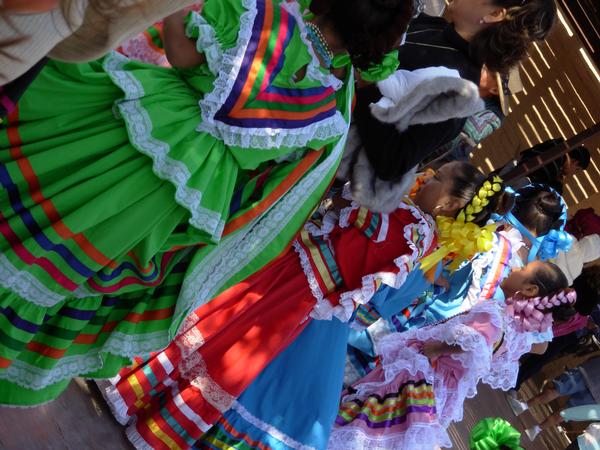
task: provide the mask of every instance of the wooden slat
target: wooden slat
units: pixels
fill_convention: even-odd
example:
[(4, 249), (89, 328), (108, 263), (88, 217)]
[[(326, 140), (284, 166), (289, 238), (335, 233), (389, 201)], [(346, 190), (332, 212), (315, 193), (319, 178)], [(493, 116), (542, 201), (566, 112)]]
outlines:
[[(547, 139), (561, 136), (567, 139), (600, 121), (600, 83), (580, 53), (580, 49), (587, 47), (576, 32), (570, 35), (564, 25), (559, 22), (546, 41), (533, 47), (530, 53), (530, 58), (522, 64), (521, 76), (524, 87), (524, 91), (516, 95), (511, 102), (511, 112), (501, 128), (483, 142), (481, 148), (476, 151), (473, 158), (474, 164), (485, 170), (489, 170), (490, 165), (495, 168), (500, 167), (517, 155), (520, 151)], [(586, 172), (566, 182), (565, 197), (570, 207), (577, 208), (579, 203), (595, 206), (600, 212), (600, 135), (585, 142), (592, 154), (593, 162)], [(569, 12), (562, 10), (563, 17), (567, 18), (572, 16)], [(567, 26), (574, 30), (574, 25), (568, 22)], [(560, 0), (564, 2), (572, 3), (576, 0)], [(581, 0), (582, 5), (588, 0)]]

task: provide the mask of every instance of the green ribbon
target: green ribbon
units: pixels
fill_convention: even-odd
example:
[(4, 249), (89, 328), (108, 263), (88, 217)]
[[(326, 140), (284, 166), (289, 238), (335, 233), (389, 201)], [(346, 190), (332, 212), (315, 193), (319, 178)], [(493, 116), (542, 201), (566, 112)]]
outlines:
[[(385, 55), (381, 63), (377, 64), (373, 64), (366, 70), (359, 70), (361, 78), (368, 82), (376, 82), (384, 80), (394, 73), (399, 68), (398, 50), (394, 50)], [(348, 53), (335, 55), (332, 61), (332, 67), (336, 69), (350, 67), (352, 62)], [(312, 0), (296, 0), (304, 11), (303, 19), (308, 20), (312, 20), (315, 16), (310, 10), (310, 5)]]
[(304, 12), (303, 18), (306, 20), (312, 20), (315, 16), (310, 10), (311, 0), (297, 0), (297, 2), (301, 7), (301, 8)]
[[(373, 64), (366, 70), (357, 69), (362, 79), (369, 82), (376, 82), (381, 81), (387, 78), (397, 70), (399, 65), (398, 54), (398, 50), (394, 50), (385, 55), (382, 62), (378, 64)], [(339, 68), (348, 67), (352, 65), (350, 57), (348, 53), (335, 55), (332, 61), (332, 68)]]
[(502, 446), (510, 448), (512, 450), (524, 450), (520, 445), (520, 440), (521, 434), (505, 420), (500, 418), (485, 418), (477, 423), (472, 430), (470, 440), (470, 450), (499, 450)]
[(373, 64), (366, 70), (359, 71), (362, 79), (369, 82), (376, 82), (384, 80), (396, 72), (399, 66), (398, 50), (394, 50), (385, 55), (381, 63), (377, 64)]

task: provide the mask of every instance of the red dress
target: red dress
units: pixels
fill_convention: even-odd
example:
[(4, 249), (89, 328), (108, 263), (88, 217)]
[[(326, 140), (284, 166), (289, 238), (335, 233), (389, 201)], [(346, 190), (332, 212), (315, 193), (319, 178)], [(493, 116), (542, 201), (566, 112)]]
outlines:
[(298, 336), (311, 319), (331, 320), (333, 316), (342, 321), (349, 321), (357, 304), (366, 303), (382, 282), (398, 288), (415, 263), (435, 245), (435, 231), (432, 219), (407, 202), (391, 214), (373, 214), (362, 208), (350, 208), (342, 212), (340, 222), (319, 228), (313, 223), (307, 224), (290, 250), (248, 279), (226, 290), (210, 302), (197, 309), (186, 321), (175, 340), (164, 350), (122, 376), (115, 386), (108, 389), (107, 398), (118, 420), (123, 423), (134, 422), (127, 430), (129, 439), (139, 448), (179, 449), (189, 448), (233, 405), (236, 399), (269, 363)]

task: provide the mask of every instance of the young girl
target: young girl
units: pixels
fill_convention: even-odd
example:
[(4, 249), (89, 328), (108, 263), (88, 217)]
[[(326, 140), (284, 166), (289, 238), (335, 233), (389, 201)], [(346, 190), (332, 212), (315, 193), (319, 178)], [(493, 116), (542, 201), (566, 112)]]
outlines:
[[(166, 347), (186, 314), (270, 262), (285, 250), (333, 179), (343, 149), (353, 93), (353, 64), (366, 71), (398, 43), (412, 14), (412, 0), (340, 0), (312, 2), (319, 13), (307, 20), (297, 3), (279, 0), (206, 0), (202, 13), (176, 14), (165, 20), (165, 45), (174, 69), (133, 62), (115, 52), (88, 64), (48, 63), (23, 97), (5, 129), (0, 130), (0, 182), (2, 186), (0, 228), (0, 316), (3, 338), (0, 343), (0, 402), (36, 403), (56, 397), (69, 378), (102, 370), (104, 375), (114, 375), (129, 358)], [(183, 293), (146, 303), (183, 258), (194, 255)], [(13, 384), (40, 392), (26, 399)], [(332, 68), (333, 57), (338, 56), (346, 63)], [(205, 276), (201, 288), (194, 284)]]
[[(483, 177), (474, 167), (464, 163), (452, 163), (445, 166), (416, 193), (414, 203), (406, 199), (392, 214), (374, 214), (356, 205), (341, 211), (339, 222), (326, 229), (319, 229), (309, 222), (294, 244), (294, 248), (255, 275), (229, 289), (195, 312), (169, 347), (121, 379), (108, 395), (117, 418), (124, 423), (134, 420), (127, 433), (137, 447), (166, 448), (164, 435), (178, 448), (191, 447), (211, 425), (217, 424), (205, 439), (221, 439), (226, 432), (233, 441), (248, 434), (255, 440), (275, 438), (260, 434), (269, 425), (291, 440), (323, 449), (337, 408), (337, 396), (341, 388), (348, 323), (357, 304), (366, 304), (381, 283), (401, 287), (419, 260), (434, 249), (436, 239), (433, 218), (436, 214), (455, 215), (478, 190)], [(281, 414), (278, 408), (296, 407), (302, 401), (314, 402), (313, 408), (302, 409), (301, 419), (291, 421), (297, 415)], [(266, 366), (287, 347), (285, 351), (257, 378)], [(274, 403), (261, 401), (266, 395)], [(300, 391), (309, 394), (300, 399)], [(298, 392), (298, 384), (305, 386)]]
[[(363, 331), (351, 335), (349, 351), (348, 381), (364, 375), (374, 367), (374, 353), (372, 341), (386, 333), (424, 326), (453, 316), (470, 308), (479, 301), (501, 295), (498, 289), (511, 270), (523, 267), (527, 261), (541, 255), (545, 259), (553, 257), (561, 248), (565, 248), (569, 241), (562, 229), (565, 223), (566, 205), (558, 193), (545, 186), (533, 185), (516, 192), (514, 206), (505, 198), (501, 199), (502, 204), (497, 210), (511, 211), (500, 214), (504, 223), (494, 235), (492, 249), (479, 254), (455, 271), (444, 270), (440, 280), (447, 280), (447, 286), (432, 289), (424, 282), (421, 293), (394, 290), (383, 286), (370, 302), (374, 306), (369, 315), (372, 319), (370, 325), (380, 316), (385, 319)], [(404, 308), (391, 314), (386, 314), (391, 304), (402, 304)], [(541, 246), (545, 250), (538, 255)], [(546, 341), (550, 338), (547, 331)], [(380, 307), (381, 302), (386, 306)]]
[[(329, 449), (407, 448), (432, 449), (438, 446), (447, 447), (451, 445), (446, 429), (451, 422), (461, 420), (464, 400), (475, 395), (477, 383), (490, 372), (490, 367), (494, 365), (493, 353), (506, 328), (504, 315), (518, 321), (522, 318), (517, 311), (505, 308), (495, 301), (481, 301), (467, 312), (440, 323), (421, 328), (415, 328), (403, 333), (392, 333), (376, 342), (376, 350), (381, 359), (381, 365), (353, 385), (343, 394), (340, 409), (331, 435)], [(507, 295), (521, 294), (534, 296), (530, 301), (539, 303), (539, 297), (551, 295), (566, 287), (565, 278), (557, 267), (549, 263), (533, 262), (522, 271), (511, 274), (504, 285)]]

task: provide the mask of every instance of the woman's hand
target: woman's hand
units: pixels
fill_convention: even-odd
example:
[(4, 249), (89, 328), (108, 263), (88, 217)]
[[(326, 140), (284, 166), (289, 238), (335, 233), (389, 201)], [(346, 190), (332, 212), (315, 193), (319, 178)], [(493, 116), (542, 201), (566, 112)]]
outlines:
[(181, 10), (165, 18), (163, 22), (164, 46), (167, 59), (172, 66), (178, 68), (188, 68), (198, 66), (206, 61), (204, 54), (197, 52), (195, 42), (187, 37), (185, 33), (185, 25), (184, 21), (186, 14), (186, 10)]

